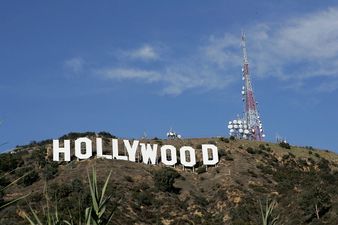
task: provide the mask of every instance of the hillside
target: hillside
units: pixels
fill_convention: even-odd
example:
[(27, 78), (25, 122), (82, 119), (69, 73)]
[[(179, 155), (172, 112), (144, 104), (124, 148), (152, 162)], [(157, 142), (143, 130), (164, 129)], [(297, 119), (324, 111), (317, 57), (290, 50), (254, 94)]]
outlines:
[[(200, 166), (201, 155), (197, 156), (198, 166), (194, 169), (185, 169), (179, 164), (172, 170), (162, 165), (148, 165), (119, 160), (96, 159), (66, 162), (52, 162), (50, 153), (51, 140), (36, 142), (26, 146), (18, 146), (13, 152), (0, 155), (0, 185), (4, 186), (29, 171), (28, 175), (21, 180), (8, 191), (0, 195), (0, 202), (30, 193), (28, 197), (15, 205), (0, 211), (0, 224), (29, 224), (21, 216), (29, 212), (30, 205), (40, 216), (47, 203), (43, 194), (46, 189), (49, 201), (57, 206), (63, 216), (68, 219), (70, 213), (75, 219), (90, 202), (87, 172), (95, 166), (101, 185), (111, 170), (112, 174), (107, 192), (113, 194), (107, 211), (116, 210), (111, 224), (161, 224), (165, 225), (206, 224), (214, 225), (223, 224), (243, 225), (248, 224), (261, 224), (259, 200), (264, 204), (266, 199), (274, 199), (278, 203), (274, 213), (280, 215), (278, 224), (331, 224), (338, 224), (338, 155), (332, 152), (314, 149), (310, 147), (282, 146), (278, 144), (222, 138), (201, 138), (199, 139), (167, 140), (142, 140), (147, 143), (172, 144), (177, 147), (186, 145), (193, 146), (200, 155), (201, 144), (209, 143), (217, 145), (220, 158), (219, 164), (215, 167)], [(79, 136), (95, 137), (95, 133), (72, 133), (59, 139), (73, 139)], [(110, 149), (109, 142), (112, 137), (109, 133), (103, 132), (98, 135), (104, 138), (104, 145)], [(161, 178), (174, 178), (174, 184), (161, 182)]]

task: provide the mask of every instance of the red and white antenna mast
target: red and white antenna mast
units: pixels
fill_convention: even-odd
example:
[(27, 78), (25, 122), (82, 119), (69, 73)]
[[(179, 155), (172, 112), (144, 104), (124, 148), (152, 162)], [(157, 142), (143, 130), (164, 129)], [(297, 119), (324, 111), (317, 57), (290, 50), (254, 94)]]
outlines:
[(257, 107), (257, 103), (255, 100), (253, 89), (251, 83), (249, 72), (249, 65), (247, 52), (246, 45), (246, 38), (244, 33), (242, 32), (241, 42), (241, 46), (243, 51), (243, 65), (242, 69), (244, 85), (242, 88), (242, 92), (244, 104), (244, 116), (242, 119), (238, 118), (237, 120), (230, 121), (228, 127), (230, 131), (230, 135), (240, 138), (262, 141), (265, 136), (263, 132), (262, 124), (260, 118)]

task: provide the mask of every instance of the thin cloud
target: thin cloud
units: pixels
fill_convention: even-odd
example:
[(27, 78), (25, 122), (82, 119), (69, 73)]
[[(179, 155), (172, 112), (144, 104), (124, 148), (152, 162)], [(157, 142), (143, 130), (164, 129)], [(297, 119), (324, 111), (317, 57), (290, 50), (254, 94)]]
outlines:
[[(285, 87), (299, 89), (313, 85), (312, 79), (316, 78), (316, 87), (312, 87), (313, 90), (330, 92), (337, 90), (335, 85), (338, 81), (338, 9), (331, 8), (326, 10), (299, 17), (273, 23), (260, 23), (252, 26), (247, 30), (247, 43), (251, 72), (254, 77), (266, 78), (273, 77), (283, 82)], [(209, 90), (224, 89), (231, 83), (239, 80), (242, 57), (240, 46), (240, 34), (226, 33), (221, 36), (210, 35), (203, 43), (179, 57), (167, 55), (156, 62), (156, 66), (141, 61), (135, 64), (133, 59), (139, 59), (145, 61), (160, 59), (160, 55), (154, 45), (147, 44), (137, 49), (123, 51), (124, 57), (119, 58), (115, 66), (107, 66), (96, 70), (95, 74), (109, 80), (136, 80), (149, 84), (158, 83), (162, 89), (158, 91), (163, 94), (174, 95), (179, 95), (186, 91), (197, 89)], [(76, 71), (83, 66), (81, 61), (74, 59), (67, 63)], [(326, 84), (318, 78), (332, 79), (333, 85)]]
[(137, 59), (149, 61), (155, 60), (159, 59), (159, 54), (155, 47), (152, 46), (148, 44), (146, 44), (141, 47), (136, 49), (135, 49), (127, 51), (124, 51), (123, 54), (125, 56), (132, 59)]
[(96, 74), (100, 75), (104, 78), (108, 79), (125, 80), (135, 80), (135, 79), (144, 81), (148, 83), (150, 83), (155, 82), (161, 80), (161, 76), (158, 72), (154, 71), (137, 69), (129, 68), (108, 68), (104, 69), (96, 70)]
[[(338, 9), (330, 9), (315, 13), (298, 18), (291, 19), (283, 23), (277, 24), (268, 24), (255, 28), (249, 32), (253, 34), (248, 45), (252, 47), (252, 57), (253, 61), (256, 66), (257, 74), (262, 77), (274, 76), (284, 80), (288, 80), (292, 82), (296, 80), (301, 80), (305, 81), (317, 77), (337, 77), (338, 73)], [(257, 34), (264, 34), (263, 37)]]
[(85, 61), (80, 57), (75, 57), (70, 59), (69, 59), (64, 62), (64, 67), (70, 70), (75, 73), (78, 73), (82, 71), (84, 67)]
[(202, 88), (203, 90), (222, 89), (234, 80), (232, 76), (224, 76), (212, 69), (206, 67), (202, 68), (196, 65), (176, 64), (173, 64), (159, 71), (153, 70), (144, 70), (132, 68), (109, 68), (98, 70), (97, 69), (96, 74), (107, 80), (117, 80), (122, 81), (127, 80), (142, 81), (149, 84), (154, 83), (159, 83), (163, 87), (160, 94), (177, 96), (188, 90)]
[(338, 80), (336, 80), (332, 82), (325, 82), (321, 83), (321, 85), (315, 89), (318, 91), (321, 92), (328, 92), (328, 93), (338, 90)]
[[(247, 31), (247, 42), (249, 58), (254, 76), (263, 78), (270, 77), (275, 77), (282, 81), (285, 81), (288, 86), (292, 83), (303, 83), (309, 81), (314, 78), (329, 78), (338, 79), (338, 8), (329, 8), (329, 9), (299, 17), (273, 23), (262, 23), (251, 26)], [(239, 62), (241, 62), (238, 50), (239, 42), (238, 43), (239, 36), (232, 33), (226, 33), (221, 37), (210, 36), (209, 45), (204, 49), (206, 53), (205, 56), (212, 62), (222, 68), (231, 68)], [(326, 89), (334, 92), (335, 87)]]

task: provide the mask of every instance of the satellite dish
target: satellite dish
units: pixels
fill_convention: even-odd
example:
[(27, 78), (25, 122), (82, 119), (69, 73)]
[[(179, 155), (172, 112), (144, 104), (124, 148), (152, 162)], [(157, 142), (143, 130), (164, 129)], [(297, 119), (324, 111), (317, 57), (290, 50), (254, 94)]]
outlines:
[(244, 129), (247, 129), (248, 127), (245, 123), (243, 126)]
[(238, 120), (238, 124), (242, 124), (242, 121), (240, 120)]
[(236, 124), (233, 126), (236, 130), (238, 127), (238, 125)]
[(232, 121), (229, 121), (229, 124), (232, 124)]
[(249, 134), (249, 130), (245, 129), (244, 132), (245, 134)]
[(233, 123), (236, 124), (237, 124), (237, 120), (233, 120)]
[(265, 134), (262, 134), (263, 139), (265, 136)]
[(243, 125), (241, 124), (238, 125), (239, 128), (243, 128)]
[(241, 91), (242, 95), (245, 95), (245, 91)]
[(229, 124), (231, 125), (228, 125), (228, 128), (231, 129), (233, 128), (233, 125)]
[(230, 133), (233, 133), (234, 131), (234, 129), (230, 129)]
[(243, 138), (246, 139), (247, 137), (246, 133), (245, 135), (244, 133)]
[(239, 132), (242, 133), (244, 132), (243, 129), (239, 129)]
[(181, 135), (177, 135), (177, 136), (180, 140), (182, 136)]

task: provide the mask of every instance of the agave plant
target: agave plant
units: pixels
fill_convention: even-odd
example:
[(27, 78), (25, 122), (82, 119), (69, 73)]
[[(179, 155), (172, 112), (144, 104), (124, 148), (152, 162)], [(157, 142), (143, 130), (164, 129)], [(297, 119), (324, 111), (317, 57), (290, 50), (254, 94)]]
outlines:
[(51, 208), (49, 204), (49, 199), (47, 189), (45, 183), (44, 191), (44, 195), (46, 200), (47, 208), (47, 212), (44, 211), (44, 216), (47, 220), (46, 223), (43, 223), (43, 222), (38, 216), (34, 210), (30, 207), (30, 210), (33, 216), (33, 218), (29, 217), (25, 212), (24, 215), (24, 216), (28, 222), (32, 225), (56, 225), (67, 224), (71, 224), (71, 223), (65, 220), (60, 219), (58, 211), (57, 204), (55, 206), (55, 212), (52, 214), (50, 211)]
[(277, 203), (275, 200), (269, 201), (267, 198), (264, 210), (261, 201), (259, 201), (260, 205), (261, 214), (262, 220), (262, 225), (276, 225), (279, 219), (279, 215), (275, 216), (272, 215), (274, 210), (277, 205)]
[(92, 201), (90, 207), (86, 208), (85, 213), (85, 224), (88, 225), (105, 225), (109, 223), (109, 222), (112, 218), (114, 211), (113, 209), (108, 217), (108, 219), (104, 219), (104, 214), (106, 210), (107, 203), (108, 203), (112, 196), (112, 195), (105, 197), (105, 194), (111, 174), (111, 170), (100, 193), (98, 188), (97, 181), (96, 172), (94, 168), (93, 167), (92, 176), (92, 180), (89, 175), (88, 173), (88, 177), (90, 189), (90, 192)]
[[(22, 196), (8, 202), (6, 202), (2, 204), (0, 204), (0, 210), (5, 208), (6, 207), (7, 207), (17, 202), (22, 199), (26, 198), (29, 194)], [(15, 184), (21, 179), (25, 176), (27, 175), (27, 173), (23, 175), (12, 182), (10, 183), (6, 186), (2, 188), (0, 188), (0, 192), (4, 192), (8, 189), (13, 185)], [(0, 177), (2, 178), (12, 172), (8, 172), (10, 173), (4, 175), (4, 176)]]
[(47, 201), (47, 211), (43, 216), (48, 220), (44, 223), (39, 217), (31, 207), (30, 210), (33, 218), (26, 214), (24, 216), (31, 225), (63, 225), (61, 224), (72, 225), (76, 224), (79, 225), (107, 225), (112, 218), (114, 212), (114, 208), (111, 212), (106, 220), (104, 216), (106, 211), (107, 205), (112, 196), (113, 195), (105, 196), (108, 183), (112, 172), (110, 172), (101, 191), (100, 192), (97, 183), (96, 171), (93, 167), (92, 175), (92, 179), (88, 172), (88, 178), (90, 190), (91, 198), (92, 199), (90, 207), (86, 208), (84, 212), (84, 222), (81, 221), (81, 218), (75, 223), (71, 214), (70, 215), (70, 221), (62, 219), (59, 215), (57, 204), (55, 204), (55, 212), (51, 214), (50, 210), (51, 208), (49, 204), (47, 191), (45, 191), (45, 197)]

